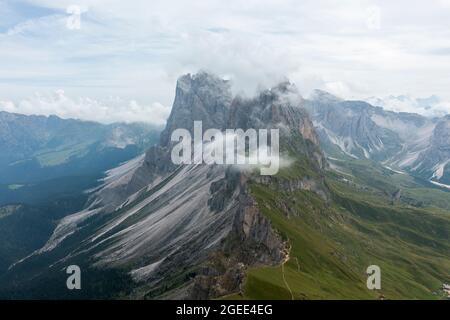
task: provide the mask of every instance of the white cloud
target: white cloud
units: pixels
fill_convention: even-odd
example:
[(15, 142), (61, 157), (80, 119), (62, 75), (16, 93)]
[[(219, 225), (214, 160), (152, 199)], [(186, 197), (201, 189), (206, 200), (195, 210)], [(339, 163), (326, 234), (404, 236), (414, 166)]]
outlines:
[[(227, 1), (215, 0), (202, 1), (132, 0), (126, 2), (118, 0), (83, 0), (71, 1), (30, 0), (25, 2), (33, 11), (35, 7), (51, 9), (52, 13), (29, 15), (6, 27), (0, 25), (0, 99), (13, 101), (37, 91), (47, 91), (63, 88), (74, 96), (88, 96), (102, 101), (112, 94), (121, 96), (128, 100), (138, 99), (148, 106), (158, 101), (165, 105), (172, 105), (176, 79), (183, 73), (205, 69), (231, 78), (237, 87), (251, 92), (259, 85), (267, 86), (286, 77), (297, 84), (303, 94), (315, 88), (329, 89), (347, 98), (359, 98), (412, 92), (416, 97), (437, 94), (450, 102), (450, 7), (447, 0), (423, 1), (398, 0), (394, 1), (272, 0)], [(67, 8), (74, 3), (82, 8), (80, 30), (67, 29)], [(2, 12), (14, 12), (14, 1), (7, 1), (8, 8), (1, 7)]]
[(351, 96), (352, 92), (348, 85), (340, 81), (336, 81), (332, 82), (329, 82), (325, 83), (325, 90), (339, 97), (347, 97)]
[(440, 117), (450, 113), (450, 102), (443, 100), (436, 96), (431, 96), (427, 98), (416, 98), (410, 95), (403, 95), (395, 96), (392, 95), (382, 98), (371, 97), (364, 100), (373, 105), (382, 107), (387, 110), (398, 112), (411, 112), (420, 114), (425, 116), (432, 117)]
[(63, 90), (59, 90), (51, 94), (42, 95), (44, 94), (37, 93), (30, 97), (15, 103), (11, 101), (0, 101), (0, 110), (16, 113), (27, 114), (52, 115), (56, 115), (62, 118), (72, 118), (84, 120), (90, 120), (103, 123), (124, 122), (144, 122), (156, 125), (163, 125), (170, 112), (170, 108), (156, 102), (151, 105), (142, 105), (134, 100), (127, 101), (118, 97), (111, 97), (105, 100), (98, 100), (86, 97), (80, 97), (76, 99), (72, 99), (65, 94)]
[(366, 25), (368, 29), (373, 30), (379, 30), (381, 27), (381, 11), (380, 7), (376, 6), (371, 6), (366, 9), (367, 15)]

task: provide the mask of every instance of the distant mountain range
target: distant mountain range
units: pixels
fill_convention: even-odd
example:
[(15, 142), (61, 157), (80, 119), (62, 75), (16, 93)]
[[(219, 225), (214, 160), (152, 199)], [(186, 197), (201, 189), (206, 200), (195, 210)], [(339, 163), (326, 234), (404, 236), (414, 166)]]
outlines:
[(412, 113), (388, 111), (380, 107), (375, 107), (363, 101), (345, 101), (322, 91), (316, 91), (305, 105), (311, 116), (325, 151), (333, 156), (345, 155), (351, 158), (376, 160), (393, 169), (407, 171), (413, 175), (441, 184), (450, 184), (450, 115), (431, 118)]
[[(21, 184), (59, 177), (65, 175), (77, 174), (82, 171), (87, 172), (96, 172), (106, 167), (123, 155), (123, 160), (137, 154), (154, 143), (158, 135), (158, 129), (145, 124), (126, 124), (120, 123), (108, 125), (71, 119), (64, 119), (54, 116), (32, 116), (0, 112), (0, 170), (0, 184)], [(108, 153), (117, 159), (108, 161)]]
[(370, 97), (363, 100), (374, 106), (382, 107), (387, 110), (398, 112), (407, 112), (413, 110), (417, 113), (429, 117), (441, 117), (449, 113), (450, 113), (450, 105), (435, 94), (425, 98), (416, 98), (409, 95), (390, 95), (382, 98), (374, 97)]
[(0, 182), (0, 205), (6, 203), (25, 202), (31, 204), (59, 193), (70, 193), (77, 189), (89, 187), (107, 170), (138, 155), (157, 141), (160, 129), (146, 124), (132, 123), (134, 124), (117, 123), (108, 125), (71, 119), (64, 119), (54, 116), (39, 116), (15, 114), (6, 112), (0, 112)]
[[(26, 248), (20, 257), (10, 255), (0, 276), (0, 298), (63, 298), (200, 299), (219, 298), (250, 299), (443, 299), (442, 285), (449, 282), (450, 192), (399, 170), (404, 170), (445, 183), (448, 170), (444, 164), (441, 178), (436, 166), (441, 165), (447, 151), (448, 118), (428, 119), (418, 115), (388, 112), (364, 102), (342, 100), (319, 90), (310, 101), (301, 97), (294, 85), (283, 82), (250, 98), (232, 95), (229, 82), (211, 74), (203, 72), (178, 78), (172, 111), (158, 143), (139, 156), (109, 171), (100, 186), (90, 191), (85, 206), (75, 213), (61, 215), (50, 236), (38, 238), (40, 246), (31, 252), (29, 242), (20, 238)], [(203, 128), (232, 129), (280, 129), (280, 154), (292, 160), (274, 176), (262, 176), (251, 170), (228, 165), (173, 164), (170, 157), (173, 144), (169, 136), (174, 129), (185, 128), (192, 133), (194, 121), (202, 121)], [(82, 268), (83, 290), (67, 291), (65, 268), (73, 263)], [(366, 287), (366, 268), (374, 263), (382, 268), (382, 289), (374, 292)], [(10, 206), (0, 211), (0, 221), (20, 217), (26, 207)], [(419, 171), (418, 163), (428, 167), (429, 173)]]
[(100, 184), (99, 180), (105, 176), (104, 172), (142, 153), (157, 141), (160, 129), (144, 124), (128, 124), (120, 123), (105, 125), (99, 123), (60, 118), (55, 116), (29, 116), (4, 112), (0, 113), (0, 273), (14, 261), (44, 245), (54, 229), (57, 220), (82, 208), (87, 199), (85, 191), (96, 187)]

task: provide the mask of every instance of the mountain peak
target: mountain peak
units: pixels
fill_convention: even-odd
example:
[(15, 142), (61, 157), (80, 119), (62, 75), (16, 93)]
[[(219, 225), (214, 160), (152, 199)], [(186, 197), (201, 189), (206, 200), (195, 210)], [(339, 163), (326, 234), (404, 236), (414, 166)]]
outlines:
[(177, 90), (179, 89), (185, 91), (202, 89), (208, 88), (215, 91), (219, 90), (223, 90), (225, 91), (229, 90), (230, 86), (229, 81), (221, 78), (211, 73), (205, 71), (201, 71), (195, 74), (188, 73), (178, 78), (177, 83)]
[(188, 74), (182, 76), (177, 80), (176, 94), (171, 113), (168, 119), (166, 127), (161, 134), (161, 146), (169, 145), (170, 135), (175, 129), (184, 128), (192, 131), (194, 121), (202, 121), (204, 130), (211, 128), (223, 129), (226, 121), (230, 104), (231, 104), (232, 98), (230, 82), (207, 72), (202, 71), (194, 75)]
[(342, 99), (326, 91), (325, 91), (318, 89), (314, 89), (310, 96), (311, 101), (312, 100), (326, 102), (339, 102), (343, 101)]

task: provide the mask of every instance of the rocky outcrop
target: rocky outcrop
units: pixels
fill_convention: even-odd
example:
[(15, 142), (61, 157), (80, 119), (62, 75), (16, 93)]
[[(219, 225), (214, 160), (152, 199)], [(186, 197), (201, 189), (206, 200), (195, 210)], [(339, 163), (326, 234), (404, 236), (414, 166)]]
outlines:
[(409, 169), (414, 173), (423, 176), (428, 179), (446, 184), (450, 184), (450, 114), (449, 116), (444, 117), (437, 122), (431, 137), (429, 146), (418, 156), (416, 161), (409, 166)]
[[(239, 173), (239, 183), (236, 187), (239, 191), (239, 196), (236, 203), (237, 207), (235, 212), (231, 231), (223, 240), (220, 248), (212, 253), (206, 264), (200, 269), (199, 273), (195, 278), (185, 298), (198, 299), (209, 299), (240, 292), (246, 269), (251, 266), (272, 265), (280, 264), (285, 257), (288, 244), (272, 227), (270, 222), (261, 212), (256, 201), (246, 190), (247, 176)], [(236, 174), (231, 171), (231, 177), (231, 185), (237, 183)]]
[[(327, 164), (320, 150), (318, 139), (307, 113), (302, 106), (303, 100), (293, 85), (286, 83), (262, 92), (254, 99), (232, 98), (228, 82), (206, 73), (194, 75), (185, 75), (178, 80), (174, 105), (166, 127), (161, 135), (160, 144), (148, 150), (146, 154), (120, 167), (110, 171), (104, 185), (92, 195), (88, 208), (61, 221), (49, 242), (38, 254), (58, 251), (58, 262), (80, 256), (89, 257), (89, 263), (97, 268), (116, 268), (127, 271), (136, 283), (132, 297), (143, 298), (167, 297), (169, 291), (173, 296), (199, 299), (216, 297), (239, 291), (246, 269), (250, 266), (279, 264), (285, 257), (287, 244), (273, 228), (270, 221), (260, 210), (248, 187), (254, 174), (231, 166), (223, 165), (174, 165), (170, 159), (171, 146), (170, 137), (173, 130), (180, 128), (192, 130), (194, 121), (202, 121), (204, 131), (209, 128), (226, 129), (280, 129), (280, 150), (302, 160), (303, 165), (308, 167), (310, 172), (315, 172), (319, 180), (314, 182), (313, 177), (295, 181), (289, 178), (269, 181), (267, 187), (278, 187), (293, 190), (301, 188), (318, 192), (321, 186), (321, 171)], [(75, 247), (64, 247), (73, 236), (81, 243)]]
[(357, 158), (385, 159), (395, 154), (402, 145), (400, 140), (396, 133), (387, 130), (374, 121), (373, 116), (378, 112), (375, 108), (364, 102), (360, 101), (343, 101), (327, 93), (320, 91), (316, 91), (311, 100), (305, 101), (305, 106), (311, 116), (315, 126), (324, 146), (330, 145), (334, 145), (344, 153), (352, 157)]
[(161, 134), (160, 143), (161, 146), (168, 146), (170, 142), (170, 135), (175, 129), (184, 128), (192, 132), (194, 121), (202, 121), (203, 131), (210, 128), (225, 129), (230, 105), (232, 100), (232, 96), (229, 82), (206, 72), (201, 72), (194, 75), (188, 74), (179, 78), (177, 82), (175, 99), (173, 105), (171, 113), (167, 121), (166, 127)]
[(285, 134), (290, 134), (292, 130), (298, 132), (303, 138), (309, 140), (317, 146), (319, 142), (311, 121), (306, 111), (303, 106), (304, 101), (294, 84), (288, 82), (284, 82), (275, 87), (262, 91), (255, 98), (247, 99), (238, 96), (233, 101), (230, 108), (229, 125), (232, 127), (245, 129), (252, 128), (256, 129), (261, 128), (279, 128)]
[(450, 184), (450, 115), (439, 118), (428, 118), (418, 114), (388, 111), (361, 101), (345, 101), (322, 91), (316, 91), (309, 100), (305, 101), (304, 105), (310, 114), (320, 138), (322, 146), (326, 152), (334, 157), (339, 154), (339, 151), (348, 156), (361, 159), (371, 159), (383, 162), (391, 167), (405, 170), (415, 176), (446, 184)]

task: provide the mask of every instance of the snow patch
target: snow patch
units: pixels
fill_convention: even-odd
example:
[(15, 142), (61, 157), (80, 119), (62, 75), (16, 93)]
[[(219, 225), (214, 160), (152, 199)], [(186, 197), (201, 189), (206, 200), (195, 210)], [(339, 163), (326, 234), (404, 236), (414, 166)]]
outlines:
[(433, 175), (432, 175), (431, 179), (435, 179), (439, 180), (443, 177), (444, 171), (444, 170), (446, 166), (450, 161), (450, 160), (445, 161), (434, 166), (432, 170), (434, 171)]
[(406, 174), (405, 172), (396, 170), (391, 168), (392, 167), (386, 166), (384, 166), (385, 168), (395, 173), (402, 174)]
[(428, 181), (435, 185), (445, 188), (450, 189), (450, 185), (443, 184), (435, 181), (430, 180)]

